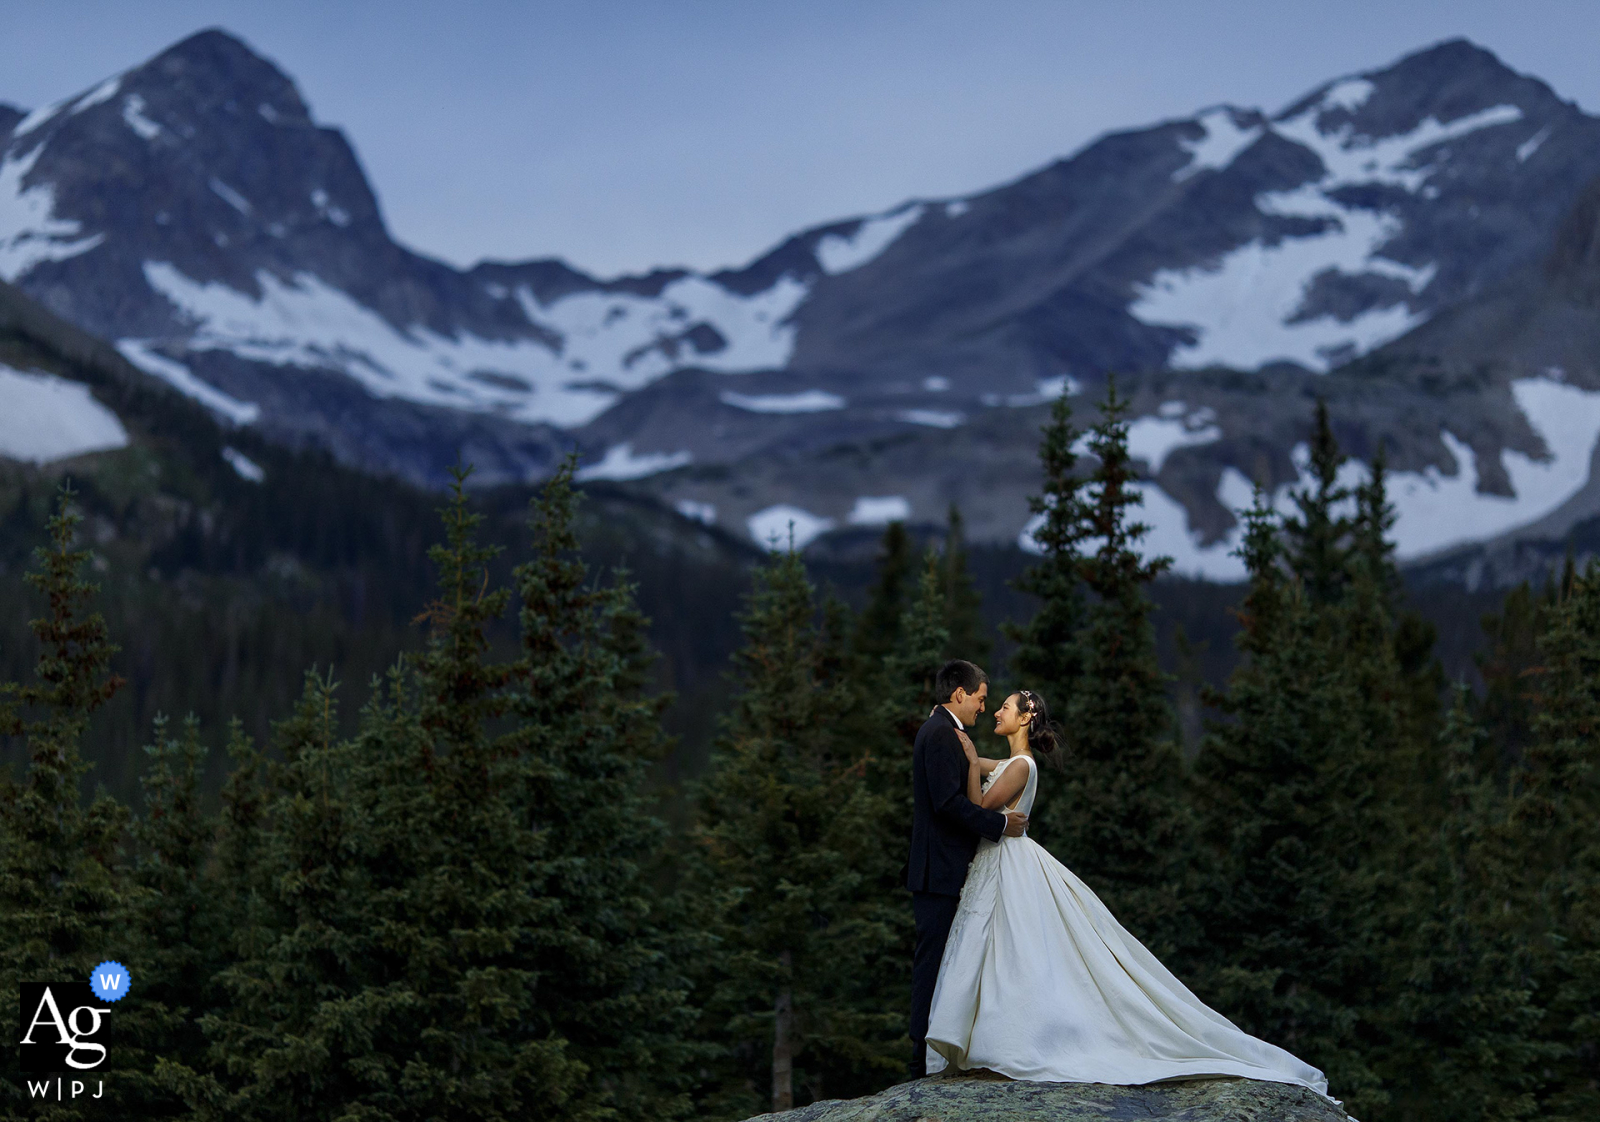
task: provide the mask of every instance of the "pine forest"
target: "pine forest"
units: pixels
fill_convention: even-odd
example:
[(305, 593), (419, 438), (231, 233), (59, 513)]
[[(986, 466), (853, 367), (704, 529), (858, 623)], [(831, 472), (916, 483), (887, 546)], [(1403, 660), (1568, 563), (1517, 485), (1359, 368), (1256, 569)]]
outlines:
[[(1237, 599), (1190, 605), (1236, 635), (1220, 676), (1168, 673), (1156, 620), (1167, 564), (1146, 556), (1126, 408), (1113, 383), (1084, 432), (1061, 397), (1040, 440), (1039, 552), (1007, 591), (1010, 621), (997, 633), (953, 510), (949, 534), (930, 546), (891, 523), (870, 586), (854, 606), (820, 568), (781, 548), (673, 622), (676, 632), (731, 631), (732, 663), (688, 700), (667, 696), (662, 649), (631, 572), (579, 547), (586, 494), (567, 463), (534, 496), (508, 537), (460, 473), (436, 517), (374, 532), (427, 535), (429, 565), (364, 590), (402, 605), (414, 642), (352, 631), (338, 672), (307, 658), (297, 697), (243, 687), (159, 716), (140, 703), (142, 750), (108, 748), (103, 713), (139, 688), (122, 653), (154, 641), (101, 589), (125, 580), (91, 534), (96, 497), (63, 482), (50, 504), (46, 544), (4, 569), (5, 601), (32, 623), (6, 641), (0, 724), (12, 767), (0, 793), (0, 973), (5, 983), (79, 979), (106, 957), (126, 963), (142, 1000), (117, 1021), (101, 1111), (121, 1119), (723, 1120), (879, 1090), (905, 1077), (912, 926), (902, 867), (910, 825), (910, 740), (932, 705), (933, 672), (956, 655), (986, 666), (997, 702), (1021, 686), (1046, 696), (1066, 738), (1065, 767), (1045, 775), (1031, 834), (1095, 889), (1121, 921), (1210, 1006), (1328, 1072), (1332, 1092), (1364, 1122), (1600, 1118), (1600, 569), (1572, 567), (1508, 594), (1485, 621), (1474, 674), (1451, 668), (1396, 568), (1383, 458), (1352, 488), (1326, 407), (1308, 418), (1313, 480), (1284, 517), (1258, 495), (1240, 550), (1250, 578)], [(7, 1117), (68, 1118), (73, 1104), (31, 1103), (7, 1080)], [(707, 748), (695, 767), (677, 767), (676, 743), (699, 736)], [(36, 520), (46, 496), (36, 491), (11, 517)]]

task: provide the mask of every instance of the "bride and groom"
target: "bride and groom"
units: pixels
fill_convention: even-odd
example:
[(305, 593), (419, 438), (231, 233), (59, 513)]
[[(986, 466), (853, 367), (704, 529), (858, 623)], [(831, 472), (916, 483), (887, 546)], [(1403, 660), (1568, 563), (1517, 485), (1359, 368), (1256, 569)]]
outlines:
[(1007, 697), (995, 715), (995, 730), (1011, 749), (1006, 760), (980, 759), (967, 733), (989, 699), (987, 676), (976, 665), (958, 659), (943, 666), (935, 679), (936, 706), (916, 736), (913, 754), (914, 814), (907, 884), (912, 893), (916, 928), (911, 1007), (912, 1078), (942, 1070), (984, 1068), (1016, 1079), (1132, 1085), (1206, 1076), (1231, 1076), (1302, 1085), (1326, 1095), (1324, 1074), (1276, 1046), (1248, 1035), (1202, 1003), (1119, 923), (1086, 885), (1025, 834), (1038, 782), (1038, 758), (1059, 750), (1043, 697), (1024, 689)]

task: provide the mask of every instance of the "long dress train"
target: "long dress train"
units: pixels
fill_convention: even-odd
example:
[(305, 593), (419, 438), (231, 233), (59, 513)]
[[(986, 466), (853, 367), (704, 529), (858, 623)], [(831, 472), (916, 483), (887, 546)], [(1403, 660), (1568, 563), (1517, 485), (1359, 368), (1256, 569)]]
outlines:
[[(1326, 1096), (1325, 1075), (1284, 1050), (1247, 1034), (1205, 1005), (1120, 925), (1087, 885), (1027, 836), (981, 842), (970, 868), (940, 967), (928, 1034), (928, 1070), (986, 1068), (1017, 1079), (1133, 1085), (1210, 1075), (1227, 1075), (1302, 1085)], [(1007, 767), (1025, 759), (1030, 774), (1016, 808), (1030, 813), (1038, 785), (1037, 763), (1019, 755), (1002, 762), (985, 781), (985, 789)]]

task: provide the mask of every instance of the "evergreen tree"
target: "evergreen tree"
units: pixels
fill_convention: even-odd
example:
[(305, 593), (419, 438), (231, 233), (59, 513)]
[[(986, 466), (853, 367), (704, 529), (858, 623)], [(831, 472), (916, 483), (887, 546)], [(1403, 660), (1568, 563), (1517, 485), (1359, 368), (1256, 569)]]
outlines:
[(903, 521), (892, 521), (886, 527), (876, 560), (876, 573), (856, 628), (856, 649), (870, 658), (888, 656), (897, 649), (901, 619), (917, 579), (916, 555)]
[[(83, 579), (90, 552), (75, 546), (80, 518), (73, 505), (74, 491), (64, 485), (49, 525), (50, 544), (35, 551), (36, 567), (26, 580), (48, 600), (48, 613), (29, 624), (41, 647), (33, 683), (0, 685), (0, 735), (24, 738), (29, 766), (21, 782), (6, 777), (0, 792), (0, 945), (0, 992), (16, 994), (22, 982), (83, 982), (97, 963), (114, 958), (128, 965), (135, 957), (127, 926), (128, 888), (118, 862), (128, 816), (120, 805), (102, 794), (85, 810), (80, 799), (80, 782), (86, 771), (79, 751), (91, 714), (111, 698), (123, 681), (109, 670), (116, 648), (110, 641), (102, 617), (90, 610), (98, 587)], [(1, 1085), (10, 1111), (21, 1111), (25, 1101), (20, 1083), (7, 1080)], [(32, 1106), (39, 1118), (69, 1118), (79, 1113), (76, 1105)]]
[(1287, 553), (1288, 564), (1305, 587), (1305, 593), (1316, 605), (1337, 602), (1350, 575), (1349, 561), (1351, 518), (1341, 509), (1351, 497), (1350, 489), (1339, 482), (1340, 470), (1346, 461), (1333, 433), (1325, 400), (1319, 400), (1316, 408), (1309, 463), (1315, 485), (1290, 493), (1299, 514), (1286, 519), (1282, 527), (1291, 545)]
[(594, 581), (580, 557), (574, 525), (579, 496), (572, 489), (573, 463), (569, 460), (547, 483), (532, 512), (533, 555), (514, 573), (523, 646), (510, 710), (519, 723), (516, 744), (526, 762), (520, 788), (548, 852), (535, 881), (538, 893), (559, 903), (560, 922), (540, 925), (535, 962), (548, 982), (540, 994), (538, 1024), (569, 1041), (570, 1053), (587, 1065), (611, 1109), (668, 1117), (688, 1108), (682, 1089), (696, 1052), (689, 1042), (692, 1014), (685, 1004), (688, 981), (678, 961), (688, 951), (670, 899), (660, 899), (657, 874), (664, 855), (665, 831), (647, 784), (649, 770), (670, 748), (659, 719), (670, 699), (647, 690), (652, 657), (644, 641), (648, 622), (638, 610), (627, 572), (618, 571), (609, 582)]
[[(1432, 803), (1427, 794), (1443, 785), (1437, 750), (1445, 675), (1434, 653), (1438, 630), (1416, 610), (1402, 606), (1403, 585), (1395, 559), (1391, 532), (1397, 516), (1387, 498), (1387, 456), (1380, 444), (1366, 479), (1354, 489), (1356, 511), (1350, 527), (1349, 561), (1351, 572), (1347, 602), (1352, 638), (1366, 647), (1364, 653), (1351, 652), (1368, 676), (1367, 696), (1380, 704), (1371, 715), (1376, 722), (1395, 721), (1393, 732), (1374, 731), (1375, 741), (1394, 745), (1379, 763), (1389, 774), (1388, 800), (1415, 811)], [(1408, 827), (1432, 831), (1434, 816), (1426, 812)], [(1412, 785), (1402, 793), (1394, 781)]]
[(1539, 1037), (1545, 1013), (1538, 1007), (1532, 946), (1523, 908), (1509, 909), (1506, 904), (1523, 896), (1514, 831), (1508, 829), (1506, 792), (1479, 773), (1485, 735), (1473, 717), (1469, 690), (1461, 686), (1441, 736), (1447, 763), (1444, 779), (1445, 804), (1437, 832), (1418, 863), (1407, 893), (1412, 923), (1391, 951), (1405, 963), (1394, 999), (1381, 1014), (1390, 1019), (1389, 1048), (1380, 1065), (1394, 1099), (1388, 1116), (1421, 1122), (1482, 1122), (1540, 1117), (1537, 1094), (1548, 1066), (1562, 1051)]
[(1600, 710), (1600, 568), (1591, 563), (1585, 573), (1564, 575), (1561, 597), (1552, 608), (1539, 644), (1538, 705), (1514, 816), (1521, 836), (1520, 874), (1538, 893), (1529, 903), (1538, 926), (1548, 929), (1549, 937), (1538, 942), (1544, 958), (1541, 994), (1549, 1013), (1548, 1038), (1561, 1052), (1541, 1116), (1564, 1121), (1593, 1118), (1600, 1110), (1600, 892)]
[(1014, 587), (1037, 598), (1038, 606), (1026, 624), (1007, 623), (1003, 631), (1016, 645), (1009, 662), (1013, 674), (1044, 692), (1048, 699), (1064, 698), (1075, 689), (1083, 661), (1079, 640), (1085, 618), (1080, 566), (1082, 548), (1089, 533), (1084, 495), (1085, 479), (1076, 473), (1080, 432), (1073, 424), (1071, 407), (1064, 395), (1055, 401), (1038, 450), (1044, 477), (1041, 496), (1029, 498), (1034, 516), (1032, 538), (1043, 556), (1017, 579)]
[(705, 1006), (709, 1032), (726, 1047), (717, 1092), (709, 1096), (707, 1112), (736, 1117), (809, 1099), (863, 1093), (889, 1083), (905, 1065), (904, 1013), (881, 1004), (883, 963), (903, 954), (903, 899), (878, 892), (899, 862), (904, 839), (885, 839), (888, 808), (869, 783), (862, 745), (839, 733), (833, 720), (860, 696), (843, 653), (850, 625), (836, 607), (820, 611), (800, 559), (791, 552), (779, 555), (757, 574), (742, 620), (746, 641), (733, 660), (737, 694), (698, 797), (699, 811), (693, 878), (720, 944)]
[[(947, 659), (949, 633), (945, 561), (931, 549), (925, 553), (914, 596), (906, 606), (899, 625), (900, 644), (884, 659), (861, 659), (849, 676), (860, 698), (840, 719), (840, 733), (849, 741), (876, 746), (869, 759), (868, 782), (892, 810), (894, 816), (886, 834), (897, 844), (910, 836), (912, 811), (911, 758), (915, 735), (933, 708), (933, 682), (938, 669)], [(885, 888), (893, 893), (904, 887), (898, 876)], [(904, 999), (899, 990), (891, 990), (897, 1001)]]
[(1363, 765), (1373, 754), (1363, 716), (1364, 704), (1330, 607), (1317, 601), (1287, 563), (1280, 522), (1260, 492), (1246, 518), (1241, 552), (1251, 579), (1240, 613), (1239, 646), (1244, 659), (1223, 693), (1209, 699), (1225, 718), (1209, 729), (1195, 764), (1206, 847), (1217, 857), (1198, 907), (1204, 916), (1205, 941), (1195, 984), (1201, 995), (1248, 1031), (1287, 1048), (1328, 1073), (1332, 1090), (1360, 1114), (1383, 1104), (1382, 1088), (1364, 1051), (1360, 1010), (1372, 980), (1374, 915), (1364, 809), (1371, 801), (1372, 783)]
[(1148, 528), (1131, 518), (1131, 509), (1143, 503), (1127, 444), (1127, 406), (1111, 382), (1087, 447), (1097, 461), (1082, 504), (1082, 526), (1071, 530), (1072, 537), (1096, 542), (1094, 553), (1078, 558), (1077, 572), (1089, 596), (1082, 625), (1070, 641), (1082, 662), (1068, 693), (1052, 696), (1042, 683), (1038, 687), (1055, 706), (1072, 753), (1065, 793), (1041, 803), (1038, 834), (1060, 859), (1088, 882), (1125, 924), (1158, 953), (1170, 955), (1191, 925), (1184, 921), (1186, 866), (1192, 858), (1191, 823), (1182, 800), (1183, 771), (1176, 724), (1166, 693), (1167, 681), (1157, 662), (1147, 586), (1171, 565), (1170, 558), (1143, 559), (1136, 547)]
[(1484, 758), (1478, 761), (1479, 767), (1502, 779), (1523, 764), (1532, 733), (1536, 669), (1541, 662), (1538, 645), (1546, 614), (1556, 603), (1556, 586), (1550, 581), (1537, 593), (1526, 581), (1506, 594), (1498, 612), (1483, 614), (1480, 624), (1489, 646), (1474, 657), (1485, 687), (1476, 709), (1485, 733), (1483, 744)]
[(221, 1001), (213, 979), (232, 961), (232, 934), (225, 908), (226, 891), (209, 866), (215, 856), (217, 821), (201, 807), (200, 780), (206, 754), (196, 717), (189, 716), (178, 736), (170, 735), (166, 717), (157, 717), (152, 743), (145, 748), (144, 809), (133, 825), (131, 925), (137, 934), (138, 998), (118, 1016), (119, 1053), (139, 1068), (125, 1079), (139, 1104), (136, 1114), (147, 1117), (187, 1117), (185, 1095), (195, 1087), (194, 1070), (203, 1064), (206, 1042), (199, 1021)]
[(982, 612), (982, 599), (969, 572), (963, 520), (959, 507), (952, 503), (949, 508), (946, 535), (940, 567), (940, 580), (948, 638), (943, 653), (946, 660), (959, 658), (986, 666), (993, 647)]

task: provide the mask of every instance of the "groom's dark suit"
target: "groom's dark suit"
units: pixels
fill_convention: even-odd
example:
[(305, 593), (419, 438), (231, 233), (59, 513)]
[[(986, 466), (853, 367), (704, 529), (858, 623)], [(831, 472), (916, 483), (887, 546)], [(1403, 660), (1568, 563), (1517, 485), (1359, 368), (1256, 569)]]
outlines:
[(980, 837), (998, 842), (1007, 823), (1003, 813), (975, 806), (966, 796), (967, 761), (957, 736), (957, 721), (943, 705), (936, 707), (915, 738), (913, 753), (913, 820), (910, 857), (907, 866), (907, 887), (912, 891), (916, 936), (913, 964), (910, 1033), (913, 1049), (910, 1072), (913, 1079), (925, 1075), (925, 1041), (938, 971), (968, 868)]

